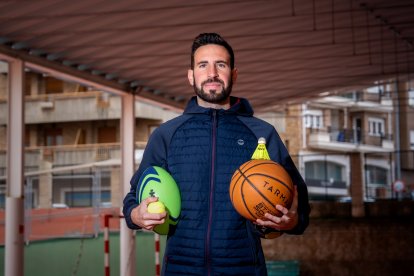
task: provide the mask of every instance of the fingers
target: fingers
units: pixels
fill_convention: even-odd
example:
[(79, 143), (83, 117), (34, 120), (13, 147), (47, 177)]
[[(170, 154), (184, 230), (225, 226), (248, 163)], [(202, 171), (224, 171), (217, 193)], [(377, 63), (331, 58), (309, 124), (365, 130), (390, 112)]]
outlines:
[(149, 197), (144, 200), (136, 207), (132, 210), (131, 214), (131, 218), (134, 223), (144, 229), (149, 230), (153, 230), (154, 227), (165, 222), (167, 216), (167, 212), (159, 213), (149, 213), (147, 209), (150, 203), (158, 201), (158, 197)]
[(158, 201), (158, 197), (149, 197), (145, 199), (140, 203), (143, 204), (147, 207), (148, 205), (149, 204), (153, 202), (157, 202)]
[(279, 226), (289, 223), (289, 222), (291, 219), (290, 215), (287, 210), (287, 209), (282, 206), (281, 207), (282, 210), (282, 207), (285, 213), (284, 213), (280, 216), (275, 215), (275, 216), (268, 213), (265, 214), (265, 219), (260, 220), (266, 223), (264, 224), (275, 224)]
[(281, 205), (276, 205), (276, 209), (278, 210), (282, 213), (282, 217), (284, 215), (287, 215), (289, 211), (287, 208)]
[(291, 230), (297, 225), (298, 221), (297, 209), (298, 207), (298, 197), (297, 186), (294, 186), (295, 188), (291, 207), (289, 209), (279, 204), (275, 206), (280, 213), (280, 215), (274, 215), (267, 213), (265, 215), (265, 219), (256, 219), (256, 223), (260, 225), (272, 228), (279, 230)]
[(285, 216), (280, 217), (269, 215), (271, 214), (267, 214), (265, 215), (266, 219), (265, 220), (259, 219), (256, 220), (256, 223), (260, 225), (278, 230), (289, 230), (293, 228), (292, 218), (288, 218), (290, 217), (283, 215)]
[(148, 219), (144, 220), (143, 223), (142, 228), (148, 230), (153, 230), (155, 226), (162, 224), (165, 222), (165, 218), (158, 220), (154, 220)]

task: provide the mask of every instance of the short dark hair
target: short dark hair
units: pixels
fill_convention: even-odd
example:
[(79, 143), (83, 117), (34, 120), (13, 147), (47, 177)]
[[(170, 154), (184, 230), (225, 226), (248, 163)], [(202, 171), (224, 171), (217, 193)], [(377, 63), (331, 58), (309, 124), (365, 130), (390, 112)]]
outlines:
[(222, 38), (219, 34), (215, 33), (202, 33), (197, 36), (194, 40), (192, 45), (191, 60), (191, 69), (195, 68), (194, 67), (194, 54), (198, 48), (205, 45), (214, 44), (222, 46), (227, 50), (230, 56), (230, 65), (231, 69), (234, 69), (234, 53), (232, 48), (228, 43), (227, 41)]

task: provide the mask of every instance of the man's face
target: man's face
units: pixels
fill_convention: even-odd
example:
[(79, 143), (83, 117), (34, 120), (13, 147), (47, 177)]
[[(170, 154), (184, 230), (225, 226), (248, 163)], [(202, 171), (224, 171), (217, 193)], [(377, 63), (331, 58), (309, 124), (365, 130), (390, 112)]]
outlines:
[(228, 102), (231, 93), (233, 81), (236, 76), (236, 70), (232, 70), (230, 67), (230, 56), (225, 48), (221, 46), (212, 44), (199, 47), (194, 54), (194, 68), (188, 71), (188, 78), (190, 83), (193, 87), (198, 97), (205, 102), (216, 104), (222, 104)]

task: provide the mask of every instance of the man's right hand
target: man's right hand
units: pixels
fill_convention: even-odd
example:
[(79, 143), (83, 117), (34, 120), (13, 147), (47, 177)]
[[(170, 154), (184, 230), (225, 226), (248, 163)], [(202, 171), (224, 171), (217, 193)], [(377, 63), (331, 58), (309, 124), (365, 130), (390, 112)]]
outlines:
[(149, 230), (153, 230), (155, 226), (159, 225), (164, 223), (167, 216), (167, 212), (159, 213), (149, 213), (147, 210), (148, 206), (151, 202), (155, 202), (158, 201), (158, 197), (149, 197), (140, 203), (137, 207), (132, 210), (131, 215), (132, 222), (137, 225), (143, 229)]

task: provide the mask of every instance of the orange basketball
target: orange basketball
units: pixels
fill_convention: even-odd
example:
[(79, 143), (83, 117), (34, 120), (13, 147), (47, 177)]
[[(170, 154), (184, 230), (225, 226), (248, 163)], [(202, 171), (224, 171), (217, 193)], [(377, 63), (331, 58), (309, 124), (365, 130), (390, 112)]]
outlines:
[(263, 216), (267, 213), (280, 216), (281, 212), (274, 207), (278, 204), (290, 208), (293, 199), (294, 187), (293, 183), (289, 175), (283, 167), (274, 161), (268, 160), (250, 160), (239, 167), (233, 175), (231, 180), (229, 192), (232, 204), (239, 214), (248, 219), (254, 221), (258, 218), (267, 219)]

